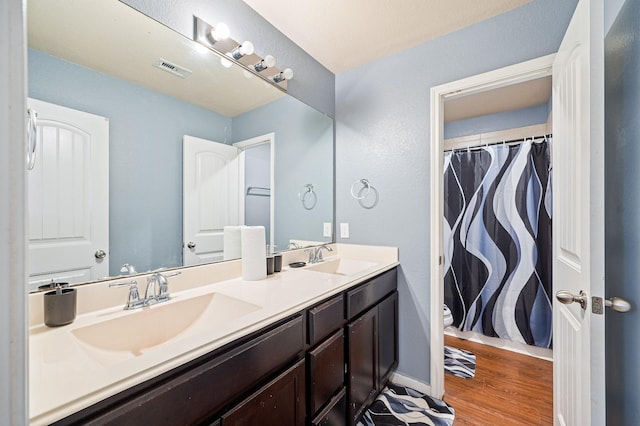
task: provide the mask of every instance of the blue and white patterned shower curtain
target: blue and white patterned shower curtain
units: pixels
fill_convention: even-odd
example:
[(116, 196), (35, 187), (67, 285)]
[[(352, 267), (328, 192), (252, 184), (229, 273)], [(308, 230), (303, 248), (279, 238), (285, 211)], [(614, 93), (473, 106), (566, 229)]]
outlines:
[(504, 338), (542, 347), (551, 347), (552, 337), (551, 270), (552, 263), (551, 244), (551, 172), (549, 142), (534, 143), (530, 140), (517, 145), (496, 145), (470, 150), (461, 150), (444, 153), (444, 218), (443, 229), (445, 302), (452, 312), (455, 326), (464, 331), (476, 331), (489, 336)]

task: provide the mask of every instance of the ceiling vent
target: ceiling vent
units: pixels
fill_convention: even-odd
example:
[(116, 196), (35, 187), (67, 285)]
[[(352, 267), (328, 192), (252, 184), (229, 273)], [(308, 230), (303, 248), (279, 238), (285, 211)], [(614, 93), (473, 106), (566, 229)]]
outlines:
[(166, 60), (160, 58), (152, 65), (155, 67), (161, 69), (165, 71), (181, 78), (185, 78), (189, 76), (192, 72), (191, 70), (185, 68)]

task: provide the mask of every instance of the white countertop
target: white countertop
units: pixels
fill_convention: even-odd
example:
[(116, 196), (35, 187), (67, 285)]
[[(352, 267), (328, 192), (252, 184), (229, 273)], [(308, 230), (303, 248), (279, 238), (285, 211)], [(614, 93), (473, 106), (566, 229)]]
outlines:
[[(233, 319), (179, 334), (174, 338), (136, 354), (129, 352), (114, 353), (90, 347), (74, 336), (74, 331), (106, 320), (138, 314), (136, 310), (124, 311), (121, 304), (81, 313), (72, 324), (52, 329), (37, 321), (38, 315), (32, 314), (29, 340), (30, 408), (30, 420), (32, 424), (49, 424), (135, 385), (141, 383), (288, 316), (398, 265), (397, 249), (386, 247), (356, 246), (338, 244), (334, 249), (340, 258), (366, 260), (371, 266), (348, 275), (338, 275), (314, 271), (305, 268), (295, 269), (284, 267), (282, 271), (259, 281), (244, 281), (238, 277), (198, 285), (192, 288), (188, 285), (175, 285), (180, 291), (172, 292), (170, 301), (142, 309), (150, 310), (157, 309), (210, 293), (231, 297), (253, 305), (250, 312)], [(232, 267), (224, 264), (207, 265), (205, 276), (214, 277), (217, 269)], [(87, 297), (81, 298), (84, 285), (78, 288), (78, 303), (97, 307), (96, 301), (89, 302)], [(29, 305), (35, 310), (42, 295), (29, 295), (35, 299)], [(122, 302), (126, 301), (126, 292), (118, 292)], [(288, 263), (294, 259), (295, 254), (282, 259)], [(100, 288), (106, 292), (112, 292), (105, 284)], [(79, 313), (88, 309), (79, 305)], [(93, 293), (99, 294), (94, 286)]]

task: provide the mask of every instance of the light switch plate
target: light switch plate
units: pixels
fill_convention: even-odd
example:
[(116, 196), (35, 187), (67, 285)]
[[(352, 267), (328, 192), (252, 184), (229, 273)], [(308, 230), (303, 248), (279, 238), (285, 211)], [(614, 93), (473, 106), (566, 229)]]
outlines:
[(323, 222), (323, 237), (326, 237), (331, 238), (332, 236), (332, 223), (328, 222), (330, 223), (325, 222), (324, 224)]
[(349, 237), (349, 223), (340, 223), (340, 237), (346, 239), (350, 238)]

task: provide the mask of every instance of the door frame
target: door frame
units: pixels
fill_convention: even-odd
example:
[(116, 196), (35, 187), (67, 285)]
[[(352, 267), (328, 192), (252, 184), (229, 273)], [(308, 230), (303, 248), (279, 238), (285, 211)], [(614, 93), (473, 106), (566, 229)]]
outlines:
[(429, 260), (430, 270), (430, 381), (431, 395), (441, 399), (444, 393), (444, 328), (443, 324), (444, 282), (442, 271), (443, 263), (442, 227), (443, 209), (443, 165), (442, 160), (444, 144), (444, 99), (452, 99), (503, 87), (552, 75), (552, 66), (555, 54), (545, 56), (437, 86), (431, 88), (430, 104), (431, 112), (431, 121), (430, 138), (431, 142), (430, 159), (430, 256)]
[(245, 168), (246, 150), (255, 147), (265, 144), (270, 144), (270, 237), (268, 242), (272, 247), (275, 243), (275, 167), (275, 133), (272, 132), (234, 143), (232, 145), (241, 150), (239, 157), (240, 177), (239, 177), (241, 193), (239, 210), (239, 214), (244, 224), (246, 195), (245, 188)]

